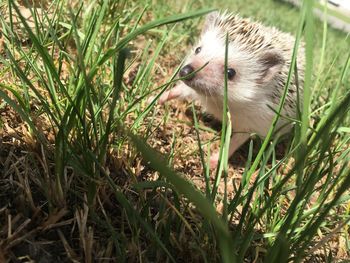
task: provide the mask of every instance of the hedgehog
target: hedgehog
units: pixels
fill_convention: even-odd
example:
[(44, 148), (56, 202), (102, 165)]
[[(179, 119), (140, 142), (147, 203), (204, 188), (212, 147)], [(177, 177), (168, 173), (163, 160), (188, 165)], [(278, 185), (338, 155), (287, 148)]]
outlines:
[[(229, 157), (255, 133), (262, 138), (267, 135), (279, 105), (287, 80), (295, 42), (295, 38), (291, 34), (282, 32), (274, 27), (267, 27), (260, 23), (226, 12), (214, 12), (207, 15), (199, 40), (185, 59), (182, 67), (179, 71), (179, 75), (182, 80), (170, 90), (164, 92), (158, 101), (162, 104), (175, 98), (184, 99), (198, 100), (205, 111), (218, 120), (222, 120), (223, 112), (225, 72), (225, 60), (226, 38), (228, 38), (227, 73), (227, 100), (228, 108), (232, 117), (232, 134), (229, 147)], [(282, 115), (288, 118), (279, 117), (275, 134), (282, 135), (289, 132), (293, 126), (288, 119), (295, 118), (300, 107), (303, 89), (305, 56), (304, 51), (304, 45), (301, 41), (297, 57), (297, 74), (293, 74), (282, 111)], [(210, 158), (210, 166), (215, 167), (218, 162), (219, 152), (214, 152)]]

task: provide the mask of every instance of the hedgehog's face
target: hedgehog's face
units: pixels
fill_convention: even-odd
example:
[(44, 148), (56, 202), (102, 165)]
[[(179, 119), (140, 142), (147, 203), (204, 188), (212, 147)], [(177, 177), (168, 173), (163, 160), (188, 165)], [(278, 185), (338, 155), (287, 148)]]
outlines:
[[(179, 73), (180, 77), (184, 78), (183, 81), (189, 86), (194, 89), (199, 93), (202, 93), (210, 95), (218, 95), (222, 93), (224, 84), (225, 74), (225, 46), (221, 39), (218, 38), (215, 31), (210, 31), (203, 35), (199, 42), (193, 49), (187, 58)], [(231, 60), (229, 54), (227, 69), (228, 87), (233, 86), (238, 77), (237, 70), (238, 66), (235, 62)]]
[[(263, 53), (254, 54), (241, 45), (239, 41), (231, 41), (228, 46), (227, 81), (228, 95), (230, 100), (241, 101), (256, 100), (257, 93), (263, 92), (264, 88), (269, 85), (273, 81), (283, 65), (283, 60), (278, 53), (273, 50), (267, 51)], [(224, 93), (225, 73), (225, 39), (222, 32), (219, 28), (213, 27), (209, 27), (203, 32), (200, 40), (190, 53), (185, 61), (184, 65), (179, 73), (186, 85), (196, 90), (199, 94), (213, 96), (222, 98)]]

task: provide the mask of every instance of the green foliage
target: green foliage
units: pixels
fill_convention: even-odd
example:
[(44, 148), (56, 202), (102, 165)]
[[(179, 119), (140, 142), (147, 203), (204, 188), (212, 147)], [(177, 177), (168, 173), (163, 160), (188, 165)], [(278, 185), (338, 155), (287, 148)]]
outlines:
[[(172, 163), (173, 145), (168, 161), (145, 142), (160, 125), (155, 118), (157, 111), (155, 104), (160, 95), (176, 81), (176, 71), (161, 86), (155, 75), (160, 57), (172, 51), (179, 44), (187, 46), (199, 21), (195, 19), (213, 10), (208, 8), (192, 11), (201, 6), (209, 6), (206, 0), (196, 3), (186, 0), (180, 10), (165, 2), (152, 6), (150, 2), (77, 1), (73, 6), (67, 1), (51, 1), (49, 12), (41, 14), (35, 9), (30, 9), (34, 22), (29, 22), (14, 1), (8, 1), (6, 9), (11, 19), (0, 17), (6, 52), (0, 57), (1, 66), (0, 78), (8, 77), (0, 85), (0, 98), (20, 116), (52, 166), (39, 178), (31, 178), (41, 182), (37, 190), (41, 194), (40, 207), (48, 215), (54, 214), (59, 208), (66, 208), (73, 217), (81, 209), (88, 209), (88, 224), (95, 227), (95, 234), (111, 243), (111, 256), (121, 261), (165, 261), (178, 262), (179, 258), (207, 262), (217, 261), (230, 262), (253, 261), (255, 257), (260, 262), (301, 262), (333, 238), (339, 226), (348, 226), (350, 217), (346, 206), (350, 199), (349, 149), (349, 117), (346, 110), (350, 107), (349, 77), (350, 57), (347, 40), (341, 33), (327, 29), (326, 23), (318, 29), (312, 14), (312, 1), (305, 1), (299, 13), (288, 5), (269, 0), (258, 2), (251, 1), (237, 1), (232, 10), (240, 10), (243, 15), (254, 15), (274, 25), (281, 21), (281, 27), (296, 33), (296, 41), (286, 87), (270, 131), (255, 155), (253, 145), (255, 141), (249, 143), (244, 172), (230, 200), (228, 191), (228, 144), (231, 134), (231, 117), (224, 102), (219, 165), (212, 183), (204, 143), (200, 138), (201, 127), (193, 104), (193, 124), (198, 142), (198, 151), (205, 181), (205, 194), (196, 189), (194, 185), (170, 167)], [(299, 43), (303, 38), (306, 45), (306, 64), (303, 106), (297, 119), (291, 120), (295, 128), (294, 136), (283, 157), (278, 159), (276, 146), (280, 139), (272, 137), (286, 97), (290, 80), (294, 74)], [(160, 173), (156, 181), (140, 181), (135, 171), (140, 155), (146, 168)], [(50, 144), (38, 122), (41, 118), (52, 131), (55, 140)], [(126, 83), (126, 72), (137, 65), (138, 69), (131, 84)], [(83, 246), (81, 254), (88, 263), (88, 255), (98, 256), (98, 249), (92, 251)], [(325, 51), (336, 42), (341, 46), (332, 56)], [(265, 5), (288, 13), (285, 20), (282, 14), (271, 15), (273, 8), (261, 8)], [(131, 186), (121, 183), (121, 178), (126, 176), (133, 182)], [(219, 196), (218, 185), (224, 181), (224, 195)], [(217, 212), (219, 200), (223, 202), (222, 214)], [(323, 41), (314, 40), (319, 29)], [(225, 1), (216, 0), (218, 7), (225, 7)], [(110, 199), (117, 203), (108, 210)], [(68, 257), (76, 259), (65, 246)], [(113, 164), (119, 160), (123, 164), (116, 168)], [(106, 203), (102, 202), (104, 195), (108, 195)], [(346, 55), (338, 57), (345, 49)], [(150, 93), (156, 96), (150, 101)]]

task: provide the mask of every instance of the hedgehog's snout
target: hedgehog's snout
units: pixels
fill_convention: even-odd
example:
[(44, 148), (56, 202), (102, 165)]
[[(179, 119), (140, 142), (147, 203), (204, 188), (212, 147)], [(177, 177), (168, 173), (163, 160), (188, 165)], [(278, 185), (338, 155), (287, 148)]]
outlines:
[(192, 80), (194, 78), (195, 74), (191, 74), (194, 72), (194, 68), (189, 64), (185, 66), (180, 70), (179, 75), (181, 77), (186, 79), (184, 80)]

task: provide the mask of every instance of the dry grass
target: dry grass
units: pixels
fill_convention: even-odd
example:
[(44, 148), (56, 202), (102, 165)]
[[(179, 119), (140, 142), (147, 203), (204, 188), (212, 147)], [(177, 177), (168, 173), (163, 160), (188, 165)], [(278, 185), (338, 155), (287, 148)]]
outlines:
[[(40, 107), (33, 101), (31, 106), (37, 115), (31, 116), (36, 126), (46, 139), (46, 145), (41, 144), (31, 132), (28, 126), (13, 109), (0, 98), (0, 262), (66, 262), (109, 262), (119, 261), (115, 254), (124, 255), (127, 262), (140, 262), (146, 259), (153, 261), (166, 261), (166, 256), (157, 249), (157, 245), (148, 232), (140, 228), (117, 198), (113, 189), (105, 177), (96, 178), (97, 192), (93, 205), (89, 207), (83, 186), (84, 176), (74, 167), (66, 166), (64, 170), (64, 200), (60, 199), (56, 193), (55, 162), (55, 136), (57, 132), (48, 118), (36, 112)], [(134, 207), (157, 232), (169, 234), (167, 246), (171, 248), (171, 253), (178, 256), (175, 261), (202, 262), (200, 251), (206, 251), (208, 258), (214, 261), (220, 261), (216, 245), (209, 235), (203, 232), (203, 218), (192, 205), (163, 187), (138, 190), (134, 185), (141, 182), (157, 181), (161, 176), (150, 167), (125, 137), (124, 144), (110, 147), (106, 159), (105, 172)], [(204, 192), (205, 184), (191, 108), (191, 104), (184, 102), (173, 102), (165, 106), (156, 105), (152, 116), (148, 116), (138, 128), (138, 133), (148, 135), (147, 140), (148, 144), (162, 153), (170, 166), (190, 180), (197, 188)], [(325, 235), (320, 231), (313, 244), (322, 244), (311, 249), (312, 253), (305, 260), (309, 262), (325, 262), (328, 255), (333, 255), (331, 260), (347, 260), (350, 255), (346, 249), (349, 232), (347, 225), (340, 222), (334, 222), (332, 229)], [(153, 73), (156, 77), (152, 80), (159, 86), (170, 76), (186, 50), (185, 44), (180, 50), (166, 50), (157, 62)], [(228, 175), (228, 200), (233, 199), (241, 181), (250, 146), (246, 144), (232, 159)], [(199, 114), (200, 125), (209, 128), (201, 130), (200, 137), (203, 145), (211, 144), (211, 150), (218, 147), (218, 137), (221, 126), (204, 114)], [(260, 262), (266, 253), (265, 247), (266, 241), (263, 237), (252, 242), (245, 262)], [(124, 75), (125, 87), (132, 89), (141, 62), (140, 58)], [(218, 189), (219, 194), (216, 204), (217, 211), (221, 214), (224, 189), (223, 178)], [(11, 86), (15, 80), (10, 71), (1, 73), (2, 82)], [(140, 36), (133, 44), (136, 53), (144, 47), (148, 40)], [(281, 167), (278, 174), (282, 176), (288, 173), (294, 162), (290, 158), (288, 163)], [(282, 214), (286, 212), (294, 197), (293, 190), (283, 204)], [(135, 112), (125, 118), (125, 126), (130, 128), (137, 117)], [(237, 207), (237, 212), (231, 223), (232, 229), (239, 223), (242, 207)], [(281, 159), (287, 146), (283, 144), (277, 147), (277, 158)], [(70, 74), (68, 61), (61, 72), (63, 81)], [(334, 211), (344, 215), (349, 213), (349, 207), (343, 206)], [(257, 234), (264, 233), (265, 226), (258, 223), (255, 229)], [(116, 244), (122, 239), (124, 251), (119, 252)], [(252, 184), (259, 176), (259, 169), (251, 177)], [(254, 152), (258, 152), (260, 141), (256, 138)], [(0, 53), (3, 54), (3, 40), (0, 39)], [(140, 111), (145, 108), (147, 101), (143, 101)], [(149, 20), (152, 15), (145, 15), (144, 19)], [(214, 172), (209, 179), (214, 183)], [(273, 167), (270, 162), (264, 169)], [(27, 42), (23, 41), (22, 46), (26, 48)], [(329, 219), (335, 218), (334, 214), (330, 214)]]

